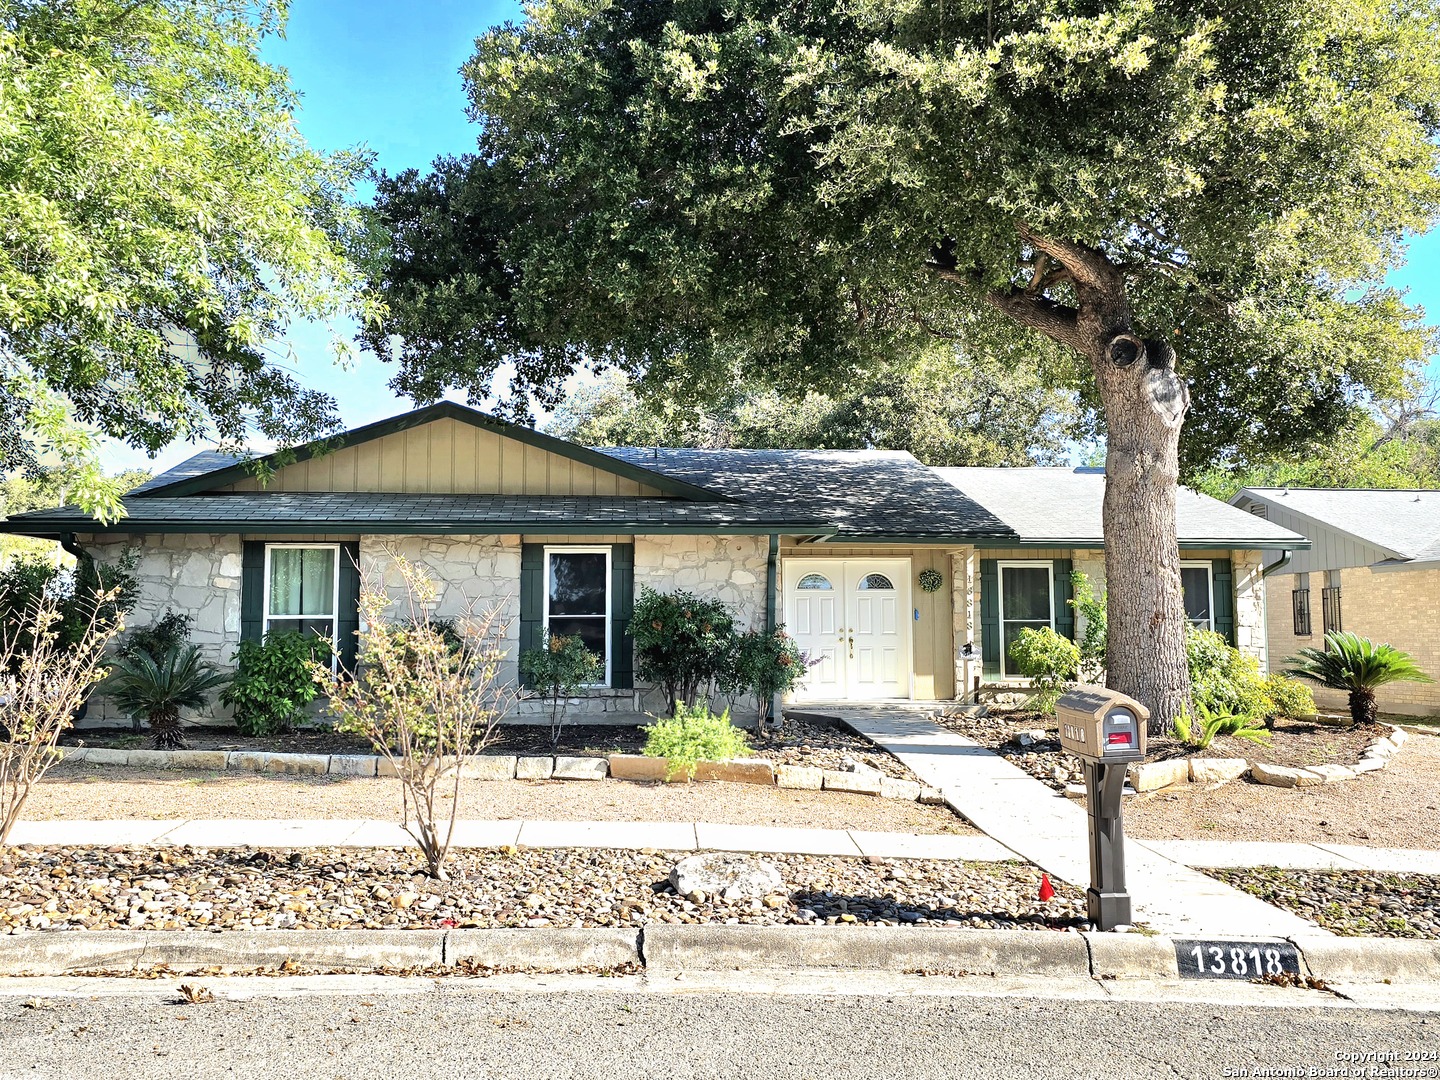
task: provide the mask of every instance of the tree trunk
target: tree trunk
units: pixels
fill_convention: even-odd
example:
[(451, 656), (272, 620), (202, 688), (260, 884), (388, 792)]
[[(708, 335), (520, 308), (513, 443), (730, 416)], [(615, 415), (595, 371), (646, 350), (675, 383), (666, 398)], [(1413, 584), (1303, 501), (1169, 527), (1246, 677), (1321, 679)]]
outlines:
[(1095, 367), (1107, 423), (1106, 481), (1103, 514), (1108, 601), (1107, 684), (1150, 707), (1149, 735), (1165, 735), (1189, 701), (1189, 680), (1185, 649), (1186, 618), (1180, 575), (1176, 517), (1179, 435), (1189, 395), (1173, 370), (1174, 353), (1165, 342), (1144, 342), (1123, 333), (1110, 340)]
[(1349, 708), (1353, 726), (1378, 723), (1378, 704), (1374, 691), (1368, 688), (1361, 688), (1350, 691), (1349, 698)]
[(149, 719), (154, 749), (171, 750), (185, 749), (187, 744), (184, 738), (182, 725), (179, 716), (178, 710), (168, 709), (152, 715)]

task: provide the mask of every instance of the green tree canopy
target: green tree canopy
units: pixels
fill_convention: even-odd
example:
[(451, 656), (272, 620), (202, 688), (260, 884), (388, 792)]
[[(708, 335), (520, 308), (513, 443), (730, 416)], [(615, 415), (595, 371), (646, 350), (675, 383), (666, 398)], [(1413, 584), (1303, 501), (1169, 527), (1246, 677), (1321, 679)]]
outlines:
[(623, 374), (612, 369), (566, 396), (545, 428), (550, 434), (589, 445), (828, 449), (882, 448), (908, 450), (923, 462), (936, 466), (1061, 464), (1068, 460), (1071, 441), (1086, 435), (1089, 416), (1076, 405), (1074, 394), (1044, 385), (1031, 368), (992, 359), (962, 359), (941, 348), (914, 363), (894, 362), (865, 372), (852, 384), (826, 394), (812, 390), (796, 396), (742, 381), (728, 394), (694, 402), (676, 396), (672, 387), (636, 386)]
[(478, 154), (382, 184), (378, 217), (392, 235), (381, 283), (394, 317), (368, 339), (383, 350), (397, 333), (398, 388), (426, 400), (453, 386), (483, 391), (502, 358), (514, 361), (517, 387), (551, 391), (582, 360), (702, 384), (739, 365), (796, 388), (843, 380), (880, 360), (915, 354), (934, 339), (959, 339), (973, 356), (1002, 341), (1057, 385), (1078, 385), (1103, 412), (1108, 443), (1106, 515), (1111, 683), (1149, 703), (1159, 728), (1188, 700), (1174, 507), (1182, 429), (1188, 462), (1250, 456), (1342, 430), (1371, 395), (1393, 396), (1433, 342), (1417, 313), (1383, 283), (1409, 232), (1427, 230), (1439, 213), (1440, 12), (1434, 0), (1127, 0), (999, 5), (962, 0), (729, 0), (532, 0), (522, 22), (485, 33), (465, 71), (480, 132)]
[(284, 71), (259, 61), (259, 42), (282, 27), (283, 3), (270, 0), (0, 0), (0, 464), (8, 469), (57, 458), (84, 474), (74, 488), (88, 507), (113, 514), (118, 493), (93, 464), (94, 431), (154, 452), (174, 440), (208, 437), (239, 443), (249, 427), (288, 443), (333, 427), (333, 404), (270, 361), (268, 352), (291, 319), (374, 313), (340, 247), (352, 223), (342, 198), (365, 163), (351, 154), (324, 157), (308, 148), (292, 123), (297, 99)]

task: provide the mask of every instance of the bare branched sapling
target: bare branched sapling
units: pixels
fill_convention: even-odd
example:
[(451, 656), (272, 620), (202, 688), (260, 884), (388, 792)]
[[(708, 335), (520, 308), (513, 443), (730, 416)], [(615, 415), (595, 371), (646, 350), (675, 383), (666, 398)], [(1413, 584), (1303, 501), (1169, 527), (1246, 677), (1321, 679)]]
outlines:
[(444, 881), (466, 760), (484, 750), (515, 693), (501, 678), (501, 662), (505, 654), (505, 626), (499, 608), (477, 613), (472, 605), (450, 625), (439, 625), (430, 618), (438, 596), (436, 584), (424, 569), (391, 551), (385, 568), (396, 588), (394, 596), (387, 590), (385, 570), (371, 565), (361, 575), (358, 672), (332, 671), (327, 664), (314, 665), (315, 678), (327, 695), (341, 731), (363, 735), (393, 767), (402, 787), (402, 825), (420, 845), (431, 876)]

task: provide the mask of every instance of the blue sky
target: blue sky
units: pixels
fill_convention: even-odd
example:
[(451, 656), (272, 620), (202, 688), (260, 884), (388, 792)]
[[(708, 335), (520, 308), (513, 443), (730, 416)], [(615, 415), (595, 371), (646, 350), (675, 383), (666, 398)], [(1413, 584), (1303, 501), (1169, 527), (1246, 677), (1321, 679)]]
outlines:
[[(465, 116), (466, 101), (458, 69), (472, 53), (474, 39), (492, 25), (521, 16), (518, 3), (447, 0), (294, 0), (285, 39), (270, 39), (264, 51), (268, 61), (286, 67), (304, 97), (298, 125), (312, 145), (326, 152), (363, 144), (375, 153), (378, 166), (392, 172), (411, 167), (423, 168), (438, 155), (464, 153), (474, 147), (474, 129)], [(323, 327), (297, 326), (287, 337), (299, 357), (298, 374), (309, 384), (334, 394), (347, 427), (371, 422), (412, 406), (389, 391), (390, 368), (372, 355), (359, 354), (356, 364), (342, 370), (329, 363), (329, 334)], [(1411, 298), (1440, 318), (1440, 229), (1413, 243), (1409, 265), (1391, 275), (1392, 284), (1409, 289)], [(106, 466), (164, 469), (195, 452), (195, 446), (173, 446), (152, 463), (143, 454), (117, 444), (104, 449)], [(1432, 377), (1440, 378), (1439, 357), (1431, 366)]]

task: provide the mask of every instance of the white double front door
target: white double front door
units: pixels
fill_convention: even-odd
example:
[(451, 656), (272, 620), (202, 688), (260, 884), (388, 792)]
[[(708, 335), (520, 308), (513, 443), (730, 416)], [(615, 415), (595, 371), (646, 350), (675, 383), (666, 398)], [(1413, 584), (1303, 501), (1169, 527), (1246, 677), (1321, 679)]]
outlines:
[(786, 559), (783, 568), (786, 628), (811, 664), (795, 698), (814, 700), (873, 700), (911, 697), (911, 674), (909, 560), (851, 558), (847, 559)]

